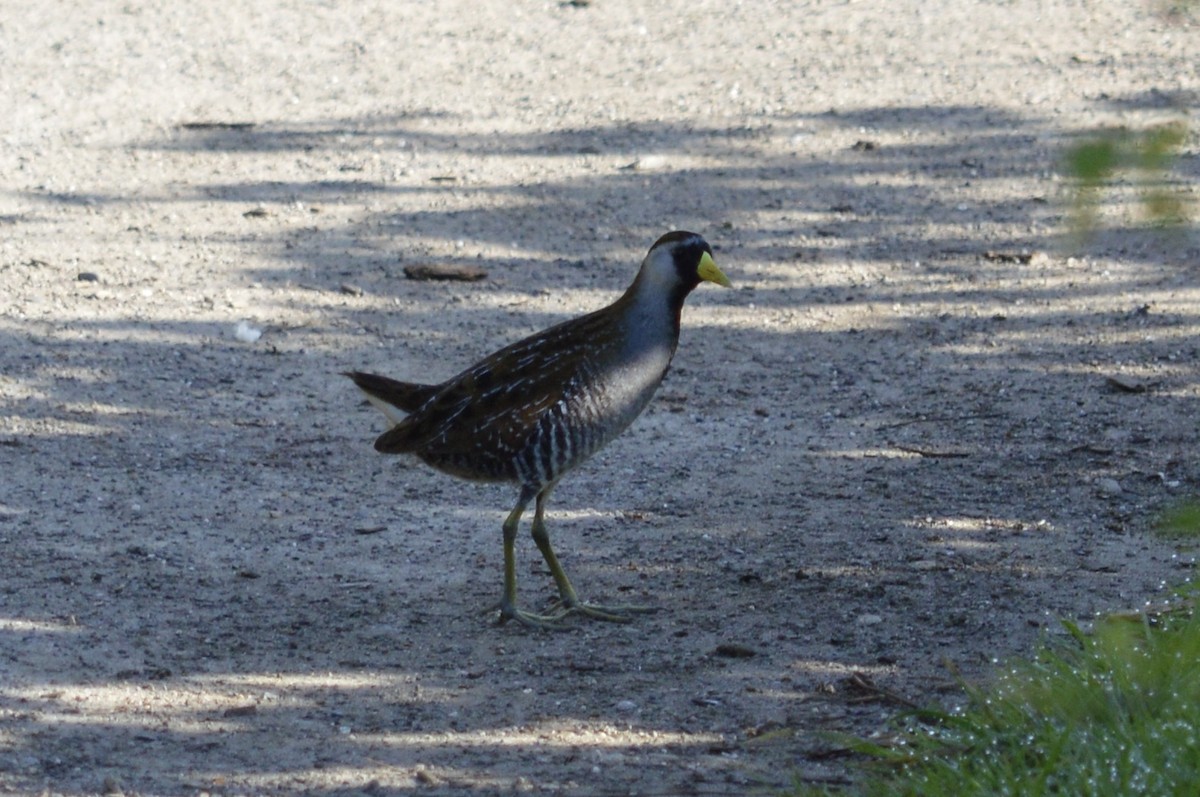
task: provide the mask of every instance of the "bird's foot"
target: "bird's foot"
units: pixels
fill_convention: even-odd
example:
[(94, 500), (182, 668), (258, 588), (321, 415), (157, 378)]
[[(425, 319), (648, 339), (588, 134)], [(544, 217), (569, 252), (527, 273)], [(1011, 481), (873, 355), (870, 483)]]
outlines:
[(658, 611), (657, 607), (634, 605), (621, 605), (611, 606), (588, 603), (576, 599), (567, 601), (561, 600), (555, 602), (555, 616), (564, 617), (574, 614), (581, 614), (590, 618), (608, 622), (627, 623), (632, 621), (635, 615), (653, 613)]
[(612, 606), (588, 603), (575, 599), (567, 602), (557, 598), (550, 606), (546, 614), (527, 611), (519, 608), (513, 603), (502, 601), (486, 610), (499, 612), (498, 624), (503, 624), (511, 620), (515, 621), (526, 627), (548, 630), (565, 630), (569, 628), (564, 622), (571, 615), (580, 615), (602, 621), (620, 623), (630, 623), (636, 615), (658, 612), (658, 607), (635, 605), (620, 605)]
[(563, 610), (553, 610), (547, 614), (541, 614), (520, 609), (513, 603), (502, 600), (497, 604), (489, 608), (487, 612), (499, 611), (498, 623), (503, 624), (511, 620), (515, 621), (526, 627), (548, 630), (565, 630), (569, 627), (561, 622), (569, 613)]

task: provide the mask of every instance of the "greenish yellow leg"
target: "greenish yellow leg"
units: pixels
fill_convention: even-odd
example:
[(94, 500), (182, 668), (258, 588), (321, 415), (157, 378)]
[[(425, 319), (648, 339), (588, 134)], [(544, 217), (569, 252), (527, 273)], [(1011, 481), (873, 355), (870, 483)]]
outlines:
[(572, 613), (578, 613), (596, 619), (613, 622), (630, 622), (633, 614), (654, 612), (656, 608), (639, 606), (605, 606), (581, 602), (552, 548), (544, 519), (545, 505), (552, 487), (546, 487), (536, 498), (535, 514), (532, 524), (532, 537), (550, 569), (560, 594), (559, 603), (563, 609), (554, 617), (559, 618)]
[(520, 519), (529, 502), (533, 497), (533, 491), (523, 487), (517, 503), (507, 517), (503, 524), (504, 568), (504, 592), (498, 608), (500, 613), (499, 622), (503, 623), (511, 619), (532, 627), (553, 628), (565, 613), (559, 613), (552, 615), (542, 615), (521, 610), (517, 606), (517, 585), (515, 551), (515, 543)]

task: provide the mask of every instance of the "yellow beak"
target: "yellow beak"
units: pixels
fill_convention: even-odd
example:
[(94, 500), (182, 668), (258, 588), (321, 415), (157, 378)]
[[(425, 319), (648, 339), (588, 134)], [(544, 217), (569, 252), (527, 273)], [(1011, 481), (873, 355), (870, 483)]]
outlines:
[(697, 271), (698, 276), (703, 280), (715, 283), (724, 287), (731, 287), (731, 283), (728, 278), (717, 265), (709, 253), (703, 252)]

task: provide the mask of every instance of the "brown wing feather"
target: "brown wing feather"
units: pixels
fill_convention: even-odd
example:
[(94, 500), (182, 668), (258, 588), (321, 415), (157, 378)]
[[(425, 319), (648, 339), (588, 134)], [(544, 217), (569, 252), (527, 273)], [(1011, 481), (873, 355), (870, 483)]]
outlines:
[(579, 356), (584, 346), (594, 357), (598, 346), (606, 337), (604, 328), (609, 322), (609, 316), (595, 313), (557, 325), (496, 352), (442, 385), (439, 392), (410, 416), (377, 439), (375, 449), (389, 453), (416, 453), (433, 458), (465, 454), (504, 456), (522, 449), (543, 413), (559, 402), (577, 383), (589, 361)]

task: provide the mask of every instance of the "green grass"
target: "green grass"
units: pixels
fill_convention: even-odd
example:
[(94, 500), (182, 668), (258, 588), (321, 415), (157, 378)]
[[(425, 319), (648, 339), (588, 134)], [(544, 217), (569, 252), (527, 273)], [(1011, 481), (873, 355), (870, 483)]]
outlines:
[[(861, 783), (844, 791), (798, 785), (795, 797), (836, 794), (848, 797), (982, 797), (986, 795), (1124, 797), (1128, 795), (1197, 795), (1200, 789), (1200, 580), (1176, 590), (1175, 599), (1160, 610), (1110, 616), (1097, 622), (1090, 634), (1067, 622), (1068, 639), (1046, 643), (1032, 660), (1014, 664), (986, 688), (967, 688), (967, 704), (956, 712), (918, 712), (910, 715), (897, 743), (885, 747), (861, 740), (850, 746), (869, 757)], [(1156, 529), (1165, 538), (1194, 543), (1200, 536), (1200, 502), (1190, 500), (1166, 511)]]
[(1120, 128), (1098, 132), (1080, 142), (1069, 150), (1066, 157), (1067, 172), (1074, 179), (1073, 228), (1078, 237), (1085, 237), (1095, 230), (1102, 196), (1107, 189), (1126, 182), (1136, 185), (1147, 221), (1158, 227), (1179, 227), (1189, 222), (1189, 198), (1182, 188), (1184, 181), (1172, 172), (1192, 133), (1183, 118), (1138, 130)]
[(1181, 541), (1195, 540), (1200, 537), (1200, 501), (1192, 500), (1179, 503), (1171, 507), (1161, 515), (1155, 528), (1156, 533), (1161, 537), (1172, 540)]
[(1114, 618), (1100, 623), (1090, 635), (1069, 624), (1070, 642), (1049, 644), (1031, 661), (1015, 665), (984, 690), (968, 690), (969, 703), (959, 712), (914, 714), (899, 746), (858, 745), (873, 758), (864, 782), (845, 792), (799, 787), (797, 795), (837, 794), (876, 797), (899, 795), (918, 797), (993, 795), (1050, 796), (1196, 795), (1200, 780), (1200, 616), (1190, 609), (1195, 590), (1173, 610), (1154, 617)]

